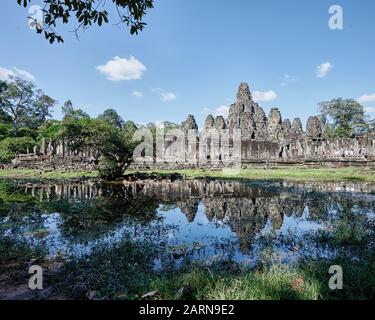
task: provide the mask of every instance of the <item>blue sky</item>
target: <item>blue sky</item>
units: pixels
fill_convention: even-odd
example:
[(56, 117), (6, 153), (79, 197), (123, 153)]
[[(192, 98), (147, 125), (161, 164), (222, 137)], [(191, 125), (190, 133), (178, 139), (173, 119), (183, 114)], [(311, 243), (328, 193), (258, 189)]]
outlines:
[[(29, 28), (27, 21), (28, 11), (16, 5), (16, 0), (2, 1), (0, 15), (0, 78), (12, 72), (34, 77), (37, 86), (59, 101), (59, 106), (66, 100), (70, 98), (76, 106), (95, 116), (108, 107), (115, 108), (125, 120), (131, 119), (140, 124), (164, 120), (182, 122), (188, 114), (194, 114), (200, 126), (208, 113), (225, 112), (227, 106), (234, 101), (237, 88), (240, 82), (248, 82), (252, 91), (267, 112), (272, 107), (279, 107), (284, 118), (302, 117), (304, 124), (308, 116), (316, 114), (318, 102), (338, 97), (349, 98), (359, 98), (373, 117), (375, 109), (375, 0), (350, 1), (246, 0), (155, 0), (155, 8), (146, 16), (147, 28), (138, 36), (130, 36), (124, 27), (113, 25), (117, 20), (102, 28), (94, 28), (81, 32), (79, 41), (69, 31), (73, 26), (58, 28), (64, 36), (65, 43), (51, 45)], [(342, 6), (344, 14), (344, 30), (332, 30), (328, 28), (329, 7), (335, 4)], [(54, 113), (55, 118), (61, 118), (60, 107)], [(320, 78), (317, 73), (317, 66), (321, 67)]]

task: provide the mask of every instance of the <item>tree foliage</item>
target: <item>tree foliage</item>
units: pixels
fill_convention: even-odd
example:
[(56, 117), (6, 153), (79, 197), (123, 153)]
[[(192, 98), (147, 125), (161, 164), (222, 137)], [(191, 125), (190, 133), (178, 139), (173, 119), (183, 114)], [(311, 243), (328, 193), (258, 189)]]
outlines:
[[(44, 0), (43, 17), (41, 22), (31, 16), (33, 26), (38, 34), (42, 34), (51, 44), (55, 42), (64, 42), (63, 38), (55, 29), (58, 24), (69, 24), (73, 23), (75, 26), (73, 31), (77, 34), (81, 28), (88, 28), (94, 25), (101, 26), (108, 23), (110, 18), (109, 11), (118, 15), (118, 22), (126, 25), (129, 29), (131, 34), (137, 34), (144, 29), (146, 24), (143, 19), (149, 9), (153, 8), (153, 0), (113, 0), (109, 1), (103, 0)], [(32, 3), (32, 0), (17, 0), (17, 3), (25, 7)]]
[(98, 118), (118, 128), (122, 128), (124, 124), (124, 120), (122, 118), (116, 111), (116, 110), (109, 108), (104, 111), (103, 114), (99, 115)]
[(32, 82), (19, 78), (12, 78), (4, 85), (0, 84), (1, 89), (0, 92), (0, 119), (1, 123), (11, 123), (13, 127), (13, 136), (20, 136), (20, 130), (36, 129), (45, 122), (47, 118), (51, 116), (52, 109), (55, 105), (56, 101), (40, 90), (36, 90), (35, 86)]
[(52, 116), (51, 111), (52, 113), (52, 108), (55, 106), (56, 102), (55, 100), (47, 95), (41, 90), (37, 90), (36, 95), (35, 105), (32, 112), (33, 114), (33, 118), (37, 120), (37, 126), (38, 126), (44, 123), (45, 123), (46, 119)]
[(363, 106), (353, 99), (345, 99), (340, 98), (329, 101), (319, 103), (319, 109), (322, 121), (325, 125), (325, 132), (327, 136), (335, 138), (344, 138), (366, 133), (369, 128), (369, 124)]
[(28, 149), (30, 152), (35, 145), (35, 141), (33, 138), (24, 136), (26, 137), (8, 137), (0, 141), (0, 163), (7, 163), (11, 161), (14, 157), (16, 153), (26, 153)]
[(32, 110), (33, 106), (34, 85), (33, 83), (19, 78), (15, 78), (7, 84), (6, 88), (2, 91), (1, 96), (1, 110), (10, 117), (13, 125), (13, 132), (16, 137), (19, 127), (24, 124), (30, 111)]
[(108, 180), (113, 180), (123, 176), (125, 170), (130, 164), (132, 160), (134, 148), (136, 147), (137, 143), (133, 141), (133, 132), (116, 126), (101, 118), (93, 119), (88, 118), (76, 119), (67, 118), (63, 123), (62, 136), (70, 141), (73, 148), (77, 150), (90, 150), (96, 152), (101, 156), (99, 169), (101, 177)]

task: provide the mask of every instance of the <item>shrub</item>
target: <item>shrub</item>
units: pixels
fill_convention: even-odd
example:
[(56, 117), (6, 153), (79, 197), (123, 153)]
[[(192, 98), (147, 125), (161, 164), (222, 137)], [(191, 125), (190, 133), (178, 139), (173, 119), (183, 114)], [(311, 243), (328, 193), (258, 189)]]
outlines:
[(27, 148), (31, 149), (36, 145), (35, 140), (30, 137), (9, 137), (0, 142), (0, 149), (15, 153), (25, 153), (27, 150)]
[(35, 145), (35, 140), (30, 137), (8, 137), (6, 138), (0, 142), (0, 163), (9, 163), (14, 157), (17, 152), (19, 153), (23, 153), (27, 152), (27, 148), (32, 149)]
[(2, 140), (6, 138), (11, 136), (12, 134), (12, 125), (8, 124), (0, 124), (0, 140)]
[(14, 153), (4, 149), (0, 148), (0, 164), (10, 163), (12, 159), (13, 159), (15, 155)]

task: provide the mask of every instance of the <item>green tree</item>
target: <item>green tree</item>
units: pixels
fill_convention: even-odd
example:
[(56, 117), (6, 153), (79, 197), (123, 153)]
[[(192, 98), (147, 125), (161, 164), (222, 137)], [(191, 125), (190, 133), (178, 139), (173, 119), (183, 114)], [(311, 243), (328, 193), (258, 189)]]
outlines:
[(28, 81), (18, 78), (12, 78), (7, 84), (5, 89), (3, 89), (0, 95), (1, 107), (2, 112), (10, 118), (13, 125), (13, 132), (14, 136), (17, 136), (19, 127), (25, 123), (30, 112), (33, 108), (34, 98), (34, 90), (35, 86), (32, 82)]
[(133, 141), (133, 132), (119, 128), (104, 120), (100, 119), (91, 119), (87, 118), (75, 119), (71, 118), (63, 121), (63, 127), (62, 136), (71, 142), (71, 147), (76, 150), (90, 150), (96, 152), (100, 155), (99, 169), (101, 177), (107, 180), (113, 180), (122, 177), (125, 171), (132, 161), (134, 149), (138, 143)]
[(90, 118), (90, 116), (85, 112), (81, 109), (75, 109), (71, 100), (67, 100), (61, 108), (62, 112), (64, 116), (64, 120), (69, 119), (73, 119)]
[(339, 98), (334, 100), (319, 103), (319, 109), (322, 121), (325, 125), (325, 132), (329, 137), (338, 138), (352, 137), (359, 134), (362, 134), (368, 131), (369, 127), (364, 109), (364, 107), (356, 101), (352, 99), (345, 99)]
[(102, 156), (102, 159), (99, 172), (102, 178), (110, 180), (116, 179), (122, 177), (125, 171), (131, 163), (133, 159), (133, 153), (137, 143), (133, 141), (133, 132), (126, 130), (122, 130), (105, 122), (101, 122), (94, 126), (94, 134), (97, 138), (94, 145), (95, 149), (99, 151)]
[(370, 125), (369, 131), (374, 132), (375, 132), (375, 117), (373, 120), (372, 118), (369, 122), (369, 127)]
[(33, 114), (34, 121), (36, 122), (37, 126), (41, 125), (46, 122), (47, 118), (52, 116), (52, 108), (56, 105), (56, 101), (49, 96), (45, 94), (42, 90), (37, 90), (35, 104), (32, 112)]
[[(56, 32), (55, 29), (59, 23), (68, 24), (73, 22), (75, 26), (73, 30), (78, 38), (78, 33), (81, 28), (86, 29), (93, 25), (101, 26), (105, 23), (109, 23), (109, 14), (107, 10), (111, 12), (117, 13), (119, 22), (128, 26), (131, 34), (137, 34), (144, 29), (146, 24), (143, 19), (149, 9), (153, 8), (153, 0), (114, 0), (110, 1), (100, 0), (44, 0), (43, 18), (41, 22), (34, 19), (33, 23), (38, 34), (43, 34), (46, 39), (52, 44), (55, 40), (59, 43), (64, 41), (61, 35)], [(17, 3), (26, 7), (32, 3), (32, 0), (17, 0)]]
[(137, 126), (133, 121), (129, 120), (125, 122), (123, 126), (123, 129), (128, 131), (130, 133), (134, 134), (135, 132), (138, 128)]
[(7, 163), (11, 161), (14, 157), (16, 153), (26, 153), (28, 149), (30, 152), (35, 145), (36, 144), (34, 139), (30, 137), (7, 137), (1, 141), (0, 144), (0, 163)]
[(84, 117), (80, 118), (72, 117), (65, 117), (62, 123), (61, 137), (69, 141), (72, 151), (83, 151), (88, 148), (91, 144), (90, 140), (93, 138), (90, 131), (90, 127), (93, 125), (91, 117)]
[(10, 116), (4, 111), (2, 110), (4, 109), (0, 108), (0, 124), (8, 124), (12, 122), (12, 120)]
[(1, 81), (0, 79), (0, 124), (4, 124), (11, 123), (11, 119), (9, 115), (4, 111), (3, 110), (2, 106), (3, 98), (2, 99), (3, 92), (5, 92), (7, 88), (7, 84), (5, 81)]
[(49, 140), (52, 141), (56, 142), (60, 141), (60, 140), (62, 136), (63, 125), (60, 121), (56, 120), (50, 120), (41, 125), (38, 129), (38, 133), (37, 140), (40, 141), (44, 138)]
[(124, 121), (120, 115), (113, 109), (106, 109), (102, 114), (98, 116), (98, 119), (105, 121), (114, 126), (120, 128), (124, 125)]

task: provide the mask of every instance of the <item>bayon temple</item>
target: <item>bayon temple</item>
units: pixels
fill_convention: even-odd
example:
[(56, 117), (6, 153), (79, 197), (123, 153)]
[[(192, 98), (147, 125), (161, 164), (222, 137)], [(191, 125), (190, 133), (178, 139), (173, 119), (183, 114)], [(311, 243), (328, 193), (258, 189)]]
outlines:
[[(301, 119), (283, 119), (280, 110), (276, 108), (271, 108), (268, 118), (262, 107), (253, 100), (248, 84), (241, 83), (238, 90), (236, 101), (230, 106), (228, 119), (220, 115), (215, 118), (211, 115), (207, 116), (203, 128), (199, 129), (193, 115), (189, 115), (179, 128), (182, 136), (174, 130), (170, 133), (163, 133), (163, 143), (156, 142), (156, 152), (152, 153), (152, 158), (139, 159), (134, 163), (134, 167), (145, 167), (159, 166), (167, 168), (202, 167), (220, 167), (229, 166), (234, 162), (239, 163), (243, 167), (260, 164), (265, 165), (314, 165), (341, 166), (358, 165), (375, 166), (375, 133), (344, 139), (333, 139), (325, 136), (323, 124), (317, 116), (309, 116), (304, 130)], [(13, 160), (12, 167), (47, 167), (73, 169), (94, 168), (98, 165), (98, 154), (89, 150), (79, 151), (69, 149), (69, 141), (62, 141), (58, 143), (43, 141), (40, 146), (36, 146), (31, 153), (19, 155)]]

